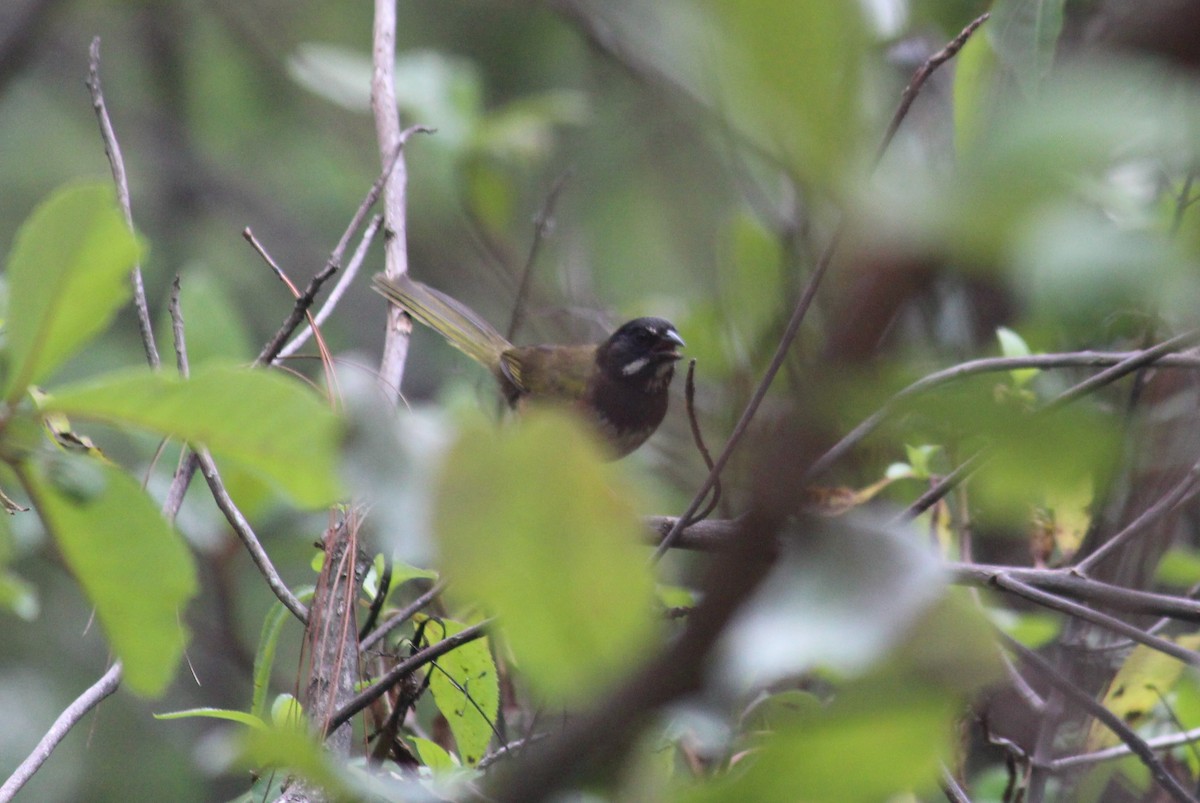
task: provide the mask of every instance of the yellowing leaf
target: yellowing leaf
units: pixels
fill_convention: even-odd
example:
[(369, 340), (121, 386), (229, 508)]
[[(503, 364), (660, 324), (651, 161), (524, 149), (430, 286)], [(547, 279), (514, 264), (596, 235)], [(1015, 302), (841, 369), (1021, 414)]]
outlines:
[[(495, 722), (499, 708), (499, 679), (486, 637), (463, 645), (439, 658), (429, 673), (429, 686), (437, 707), (450, 725), (461, 761), (464, 765), (473, 766), (483, 757), (495, 731)], [(431, 642), (455, 635), (466, 627), (461, 623), (446, 619), (430, 620), (426, 618), (426, 635)]]

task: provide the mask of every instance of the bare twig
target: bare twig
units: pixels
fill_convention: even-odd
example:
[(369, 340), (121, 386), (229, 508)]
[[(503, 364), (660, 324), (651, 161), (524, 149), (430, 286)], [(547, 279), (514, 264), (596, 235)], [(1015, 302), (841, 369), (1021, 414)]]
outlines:
[[(352, 283), (365, 259), (367, 252), (382, 224), (382, 217), (376, 214), (368, 225), (354, 253), (325, 302), (314, 318), (316, 325), (321, 326), (330, 316)], [(314, 331), (313, 326), (306, 326), (289, 342), (279, 352), (275, 360), (285, 359), (298, 351), (307, 341)]]
[[(407, 169), (403, 154), (404, 141), (396, 99), (394, 76), (396, 22), (396, 0), (375, 0), (374, 7), (371, 103), (380, 155), (384, 163), (394, 156), (395, 162), (384, 185), (385, 253), (385, 274), (394, 279), (408, 272), (406, 204)], [(412, 321), (398, 306), (388, 305), (384, 345), (379, 376), (380, 389), (390, 398), (397, 399), (405, 367)]]
[[(1124, 757), (1132, 753), (1131, 748), (1124, 743), (1113, 747), (1089, 753), (1059, 758), (1044, 764), (1042, 768), (1050, 772), (1062, 772), (1080, 767)], [(1157, 751), (1194, 743), (1200, 740), (1200, 727), (1179, 733), (1161, 736), (1145, 740), (1147, 746)]]
[(1196, 800), (1163, 765), (1154, 754), (1150, 747), (1127, 725), (1115, 714), (1057, 671), (1049, 661), (1005, 634), (997, 631), (998, 637), (1028, 665), (1034, 668), (1045, 680), (1065, 697), (1102, 723), (1119, 738), (1146, 766), (1157, 784), (1175, 800), (1192, 803)]
[(360, 651), (366, 651), (372, 648), (396, 627), (412, 618), (418, 612), (430, 604), (445, 589), (445, 582), (438, 582), (427, 591), (419, 596), (403, 609), (385, 620), (375, 630), (362, 640), (359, 646)]
[(26, 759), (21, 763), (0, 788), (0, 803), (11, 801), (19, 790), (25, 785), (45, 762), (57, 746), (75, 725), (92, 709), (117, 689), (122, 679), (122, 664), (118, 661), (112, 665), (105, 674), (74, 701), (63, 711)]
[(489, 619), (464, 629), (458, 633), (428, 647), (398, 664), (353, 698), (333, 715), (325, 729), (326, 734), (334, 731), (408, 675), (439, 657), (461, 646), (484, 636), (494, 620)]
[(276, 596), (301, 622), (307, 622), (308, 610), (284, 583), (249, 523), (233, 501), (224, 486), (214, 461), (206, 449), (201, 448), (196, 450), (201, 471), (219, 508), (250, 554), (252, 559)]
[[(784, 362), (838, 248), (845, 226), (844, 219), (838, 225), (817, 261), (788, 321), (771, 361), (708, 475), (674, 528), (667, 535), (654, 553), (654, 560), (659, 559), (670, 547), (687, 521), (692, 519), (713, 487), (735, 449), (747, 432), (750, 424)], [(942, 57), (943, 50), (932, 57), (916, 71), (880, 145), (879, 154), (883, 153), (909, 109), (914, 98), (929, 77), (949, 56)], [(978, 23), (973, 23), (946, 48), (958, 43), (955, 52), (977, 27)]]
[[(1015, 357), (983, 358), (964, 362), (932, 373), (910, 384), (891, 397), (875, 412), (856, 426), (816, 461), (806, 473), (806, 480), (811, 480), (822, 474), (874, 430), (907, 399), (950, 383), (981, 374), (1032, 368), (1042, 369), (1113, 366), (1140, 354), (1140, 352), (1114, 352), (1080, 351)], [(1154, 367), (1200, 369), (1200, 355), (1166, 354), (1153, 362)]]
[[(97, 35), (91, 41), (87, 85), (89, 89), (116, 187), (118, 200), (130, 232), (134, 231), (127, 176), (120, 147), (111, 122), (103, 95), (99, 73), (100, 49), (100, 39)], [(157, 370), (161, 363), (155, 340), (146, 299), (140, 264), (135, 263), (130, 276), (141, 336), (148, 362), (153, 369)]]
[[(694, 377), (696, 360), (692, 358), (689, 362), (685, 385), (685, 399), (688, 418), (694, 442), (703, 459), (707, 469), (711, 471), (715, 464), (704, 441), (695, 409), (695, 382)], [(722, 491), (719, 476), (714, 483), (712, 491), (712, 497), (704, 509), (695, 515), (689, 526), (708, 517), (720, 502)]]
[(560, 174), (552, 186), (541, 208), (534, 219), (534, 231), (526, 261), (519, 279), (518, 288), (505, 338), (511, 342), (523, 321), (525, 304), (528, 296), (532, 274), (543, 242), (554, 227), (554, 211), (559, 198), (573, 172), (569, 169)]

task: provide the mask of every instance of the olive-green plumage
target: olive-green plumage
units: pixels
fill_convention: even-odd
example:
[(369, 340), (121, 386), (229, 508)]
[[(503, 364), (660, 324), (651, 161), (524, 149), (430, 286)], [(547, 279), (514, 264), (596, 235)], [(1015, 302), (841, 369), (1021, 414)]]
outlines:
[(674, 362), (682, 356), (674, 349), (684, 343), (672, 324), (659, 318), (639, 318), (624, 325), (602, 344), (515, 346), (470, 308), (445, 294), (404, 275), (394, 280), (378, 274), (374, 279), (374, 289), (418, 321), (441, 334), (451, 344), (487, 368), (495, 376), (509, 405), (520, 408), (526, 400), (568, 403), (583, 411), (620, 458), (635, 449), (653, 433), (664, 417)]

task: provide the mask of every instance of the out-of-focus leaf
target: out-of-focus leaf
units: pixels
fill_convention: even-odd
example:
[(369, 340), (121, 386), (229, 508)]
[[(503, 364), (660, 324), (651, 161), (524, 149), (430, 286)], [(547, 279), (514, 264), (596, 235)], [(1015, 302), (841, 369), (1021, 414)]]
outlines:
[(301, 505), (320, 506), (335, 500), (339, 491), (334, 468), (340, 430), (335, 415), (313, 394), (290, 378), (269, 371), (211, 364), (197, 368), (187, 381), (165, 374), (136, 371), (120, 372), (59, 390), (46, 401), (44, 410), (65, 412), (76, 418), (98, 420), (120, 426), (135, 426), (203, 445), (268, 478)]
[(40, 605), (36, 587), (16, 574), (8, 571), (0, 571), (0, 609), (8, 611), (26, 621), (31, 621), (37, 618), (40, 612)]
[(980, 140), (985, 126), (989, 123), (997, 95), (996, 79), (997, 59), (994, 49), (984, 36), (976, 35), (971, 37), (955, 59), (953, 106), (956, 153), (965, 158), (973, 153), (975, 144)]
[[(797, 800), (848, 803), (874, 803), (910, 791), (922, 792), (934, 788), (942, 762), (950, 758), (959, 701), (930, 684), (912, 683), (906, 679), (872, 678), (869, 684), (862, 682), (843, 688), (827, 706), (801, 705), (789, 716), (778, 717), (775, 731), (764, 734), (737, 766), (740, 771), (695, 788), (678, 798), (689, 803), (748, 800), (758, 803), (790, 803)], [(869, 755), (870, 772), (848, 771), (848, 763)]]
[(1182, 546), (1175, 546), (1166, 552), (1156, 569), (1156, 581), (1165, 585), (1181, 588), (1188, 588), (1200, 581), (1200, 551)]
[(555, 126), (581, 125), (588, 120), (587, 98), (583, 93), (566, 90), (559, 90), (521, 97), (509, 103), (480, 120), (471, 137), (470, 146), (475, 151), (505, 160), (526, 163), (541, 159), (548, 155), (554, 143)]
[[(495, 664), (492, 658), (487, 639), (481, 638), (463, 645), (439, 658), (429, 674), (429, 687), (438, 709), (447, 720), (454, 735), (459, 757), (464, 765), (473, 766), (483, 757), (495, 731), (495, 722), (499, 707), (499, 681)], [(444, 619), (427, 620), (426, 633), (431, 642), (452, 636), (462, 631), (465, 626), (458, 622)]]
[(747, 135), (777, 152), (797, 175), (807, 177), (828, 188), (847, 177), (861, 140), (860, 68), (866, 40), (860, 9), (857, 3), (795, 2), (791, 0), (711, 0), (713, 29), (710, 42), (721, 42), (718, 107), (729, 110), (728, 119), (736, 121)]
[(81, 185), (60, 190), (40, 205), (19, 230), (6, 267), (10, 302), (5, 332), (11, 353), (5, 393), (10, 400), (21, 394), (28, 386), (41, 380), (105, 328), (131, 293), (127, 276), (142, 251), (135, 236), (129, 231), (116, 204), (111, 188), (103, 185)]
[(990, 620), (1006, 634), (1031, 649), (1037, 649), (1051, 642), (1061, 631), (1062, 624), (1059, 618), (1049, 614), (1036, 612), (1020, 613), (1001, 608), (989, 607), (987, 613)]
[(1036, 94), (1051, 68), (1062, 29), (1064, 0), (996, 0), (991, 7), (991, 18), (984, 28), (988, 40), (1002, 63), (1013, 72), (1019, 85), (1029, 94)]
[(171, 681), (188, 638), (183, 611), (198, 585), (191, 557), (181, 538), (168, 526), (155, 505), (133, 478), (113, 467), (88, 458), (60, 455), (50, 469), (30, 475), (31, 495), (65, 559), (90, 601), (116, 655), (123, 661), (125, 682), (131, 690), (146, 696), (158, 696)]
[(352, 791), (350, 780), (335, 764), (330, 756), (307, 730), (277, 725), (263, 729), (254, 728), (242, 733), (237, 741), (242, 764), (255, 770), (276, 769), (291, 771), (319, 786), (334, 799), (356, 799)]
[(778, 322), (782, 310), (785, 287), (784, 278), (784, 260), (779, 236), (768, 231), (747, 215), (740, 215), (734, 218), (724, 236), (724, 262), (727, 267), (720, 272), (720, 299), (730, 324), (742, 337), (742, 349), (751, 349), (766, 327)]
[(271, 722), (276, 728), (283, 729), (289, 728), (303, 730), (306, 721), (303, 706), (291, 693), (282, 693), (277, 695), (271, 706), (270, 712)]
[(644, 552), (638, 545), (640, 526), (629, 489), (622, 487), (611, 465), (602, 462), (599, 449), (580, 422), (560, 410), (532, 410), (515, 426), (499, 432), (484, 422), (467, 424), (446, 459), (437, 491), (435, 520), (449, 592), (478, 601), (500, 617), (504, 634), (531, 685), (550, 700), (580, 700), (632, 663), (655, 630), (651, 615), (655, 591)]
[(736, 689), (758, 687), (820, 667), (851, 675), (865, 671), (905, 637), (909, 629), (946, 589), (943, 565), (930, 550), (916, 545), (914, 535), (855, 522), (843, 527), (820, 527), (808, 521), (787, 534), (786, 549), (774, 570), (729, 629), (721, 646), (719, 667), (723, 678)]

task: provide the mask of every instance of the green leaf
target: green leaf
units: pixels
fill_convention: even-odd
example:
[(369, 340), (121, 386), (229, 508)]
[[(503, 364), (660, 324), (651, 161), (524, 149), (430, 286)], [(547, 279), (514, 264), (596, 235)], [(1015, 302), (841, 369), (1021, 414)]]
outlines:
[(184, 543), (161, 516), (156, 506), (135, 480), (117, 468), (98, 461), (63, 454), (48, 468), (28, 475), (30, 495), (71, 570), (89, 597), (116, 656), (124, 662), (125, 683), (135, 692), (151, 697), (162, 693), (173, 677), (189, 635), (183, 623), (185, 606), (198, 586), (191, 556)]
[[(495, 731), (495, 721), (499, 707), (499, 680), (486, 637), (463, 645), (441, 657), (431, 669), (429, 687), (439, 710), (449, 723), (463, 764), (473, 766), (483, 757)], [(431, 642), (455, 635), (466, 627), (461, 623), (444, 619), (428, 620), (426, 633)], [(443, 630), (440, 639), (436, 634), (438, 630)]]
[(45, 402), (43, 410), (64, 412), (75, 418), (97, 420), (120, 426), (135, 426), (205, 446), (270, 480), (299, 504), (315, 507), (327, 504), (339, 496), (335, 467), (339, 429), (336, 417), (317, 397), (292, 379), (271, 371), (210, 364), (199, 367), (189, 380), (140, 370), (116, 372), (84, 383), (60, 389)]
[(189, 272), (180, 287), (180, 306), (184, 323), (189, 362), (193, 369), (212, 359), (249, 362), (256, 354), (246, 325), (225, 288), (210, 271)]
[(997, 99), (996, 76), (998, 62), (995, 51), (985, 36), (975, 35), (970, 38), (955, 59), (953, 98), (954, 132), (955, 150), (961, 157), (974, 152), (975, 146), (982, 137)]
[(579, 422), (561, 410), (532, 410), (514, 426), (499, 432), (481, 421), (464, 427), (446, 458), (435, 498), (435, 526), (450, 594), (470, 595), (500, 617), (504, 634), (531, 685), (552, 701), (580, 700), (634, 662), (653, 634), (654, 587), (644, 551), (639, 546), (640, 528), (629, 490), (618, 483), (614, 467), (601, 461), (599, 449)]
[(737, 121), (748, 135), (777, 152), (796, 174), (829, 186), (846, 177), (861, 142), (861, 66), (867, 37), (858, 4), (851, 2), (796, 2), (792, 0), (713, 0), (710, 4), (713, 14), (712, 39), (696, 46), (711, 47), (713, 42), (725, 43), (721, 67), (713, 69), (722, 77), (717, 107), (728, 110), (727, 119)]
[(191, 718), (211, 718), (237, 722), (258, 729), (266, 729), (267, 725), (261, 718), (249, 713), (237, 710), (204, 707), (157, 714), (152, 715), (158, 720), (173, 720)]
[(277, 728), (303, 730), (306, 722), (302, 703), (289, 693), (283, 693), (276, 696), (272, 704), (270, 713), (272, 724)]
[(458, 766), (451, 755), (443, 748), (434, 741), (410, 735), (409, 740), (413, 745), (421, 762), (436, 773), (457, 770)]
[(1015, 76), (1019, 85), (1028, 94), (1036, 96), (1044, 79), (1050, 73), (1063, 23), (1063, 0), (997, 0), (992, 4), (991, 18), (985, 27), (986, 35), (1000, 60)]
[(13, 365), (5, 385), (5, 395), (10, 401), (20, 396), (28, 386), (42, 380), (106, 327), (131, 293), (127, 275), (140, 257), (138, 240), (128, 229), (116, 205), (112, 190), (104, 185), (81, 185), (60, 190), (39, 206), (19, 230), (7, 266), (9, 304), (6, 334)]
[[(253, 683), (254, 683), (251, 707), (251, 713), (261, 719), (266, 716), (266, 702), (273, 665), (279, 638), (283, 625), (294, 615), (280, 601), (272, 605), (264, 621), (254, 662)], [(295, 591), (296, 596), (301, 602), (310, 603), (316, 590), (310, 586)]]
[[(1020, 357), (1027, 357), (1031, 355), (1031, 351), (1022, 337), (1014, 331), (1006, 327), (998, 327), (996, 333), (1003, 356), (1011, 358)], [(1014, 384), (1019, 387), (1026, 385), (1039, 373), (1039, 369), (1032, 368), (1028, 369), (1017, 369), (1009, 372)]]
[(278, 769), (292, 771), (322, 788), (333, 799), (356, 799), (351, 790), (351, 779), (336, 766), (331, 757), (307, 730), (284, 726), (274, 726), (263, 729), (254, 728), (243, 733), (238, 741), (241, 760), (247, 766), (257, 769)]
[(0, 609), (7, 610), (25, 621), (31, 621), (37, 618), (40, 612), (40, 605), (36, 587), (13, 572), (3, 571), (0, 574)]

